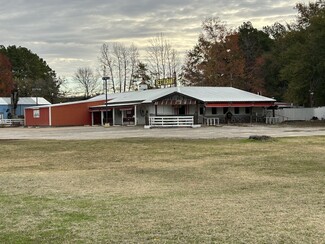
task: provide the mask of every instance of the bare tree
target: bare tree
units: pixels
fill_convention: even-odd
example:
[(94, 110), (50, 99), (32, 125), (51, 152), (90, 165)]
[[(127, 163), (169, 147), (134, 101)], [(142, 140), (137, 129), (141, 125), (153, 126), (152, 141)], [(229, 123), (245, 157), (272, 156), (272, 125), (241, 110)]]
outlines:
[[(125, 92), (132, 89), (132, 83), (134, 78), (134, 74), (138, 61), (139, 57), (139, 53), (137, 47), (133, 45), (128, 47), (120, 43), (114, 43), (110, 45), (108, 44), (103, 44), (101, 48), (101, 54), (99, 58), (100, 63), (101, 63), (105, 70), (107, 66), (113, 85), (113, 91)], [(118, 77), (115, 80), (114, 77)]]
[(128, 90), (130, 91), (132, 87), (133, 82), (135, 77), (135, 73), (137, 68), (137, 66), (139, 62), (139, 52), (136, 46), (132, 44), (129, 49), (130, 59), (130, 70), (129, 85)]
[(95, 76), (91, 68), (87, 67), (83, 67), (85, 68), (78, 68), (74, 76), (74, 79), (75, 81), (83, 91), (85, 97), (89, 97), (94, 94), (97, 90), (99, 86), (98, 77)]
[(130, 61), (130, 50), (126, 47), (124, 46), (125, 45), (121, 46), (121, 52), (122, 62), (123, 72), (122, 71), (123, 78), (123, 92), (126, 92), (127, 80), (128, 75), (129, 67), (128, 68)]
[(156, 79), (165, 78), (172, 78), (176, 72), (178, 72), (180, 69), (179, 55), (175, 49), (173, 49), (171, 43), (162, 35), (164, 34), (160, 34), (153, 38), (149, 41), (149, 45), (147, 49), (148, 59), (148, 67), (151, 73)]
[[(116, 92), (115, 81), (115, 76), (113, 71), (114, 63), (114, 59), (111, 50), (111, 46), (108, 44), (104, 43), (101, 47), (100, 52), (99, 62), (103, 65), (105, 71), (106, 71), (106, 67), (108, 67), (110, 79), (112, 83), (112, 88), (114, 93)], [(104, 72), (104, 76), (106, 76), (106, 72)]]
[(122, 44), (118, 43), (113, 43), (112, 50), (113, 48), (113, 56), (115, 59), (115, 67), (117, 70), (117, 74), (119, 85), (119, 92), (122, 92), (122, 78), (123, 60), (123, 56), (122, 54), (124, 46)]

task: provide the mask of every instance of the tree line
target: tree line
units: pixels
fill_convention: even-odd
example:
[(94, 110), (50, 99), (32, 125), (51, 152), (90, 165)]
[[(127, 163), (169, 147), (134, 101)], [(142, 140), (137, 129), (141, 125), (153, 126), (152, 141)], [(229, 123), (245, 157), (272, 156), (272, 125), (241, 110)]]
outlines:
[[(265, 26), (260, 30), (254, 27), (251, 22), (245, 22), (236, 29), (231, 29), (218, 18), (206, 18), (202, 24), (202, 31), (195, 46), (186, 53), (185, 60), (182, 66), (179, 55), (170, 42), (161, 33), (149, 41), (144, 53), (140, 55), (139, 49), (134, 45), (127, 46), (121, 43), (103, 43), (100, 48), (98, 57), (99, 67), (95, 70), (89, 67), (78, 67), (73, 76), (73, 80), (79, 87), (84, 97), (92, 96), (101, 90), (101, 77), (110, 76), (110, 92), (124, 92), (136, 89), (134, 84), (145, 81), (150, 88), (163, 87), (171, 85), (155, 82), (165, 78), (175, 79), (177, 73), (179, 84), (191, 86), (230, 86), (276, 98), (279, 101), (286, 101), (301, 105), (319, 106), (325, 104), (325, 19), (324, 0), (319, 0), (312, 3), (306, 4), (298, 3), (295, 7), (297, 11), (296, 20), (292, 23), (282, 24), (277, 22), (270, 26)], [(13, 46), (5, 47), (0, 45), (0, 96), (7, 96), (13, 89), (18, 88), (20, 96), (43, 96), (52, 102), (62, 95), (62, 86), (65, 79), (58, 78), (55, 72), (49, 67), (45, 61), (26, 48)]]
[(296, 3), (297, 17), (294, 23), (284, 25), (277, 23), (265, 27), (261, 30), (254, 28), (252, 22), (245, 22), (238, 28), (234, 30), (227, 28), (226, 24), (222, 22), (217, 18), (207, 18), (202, 25), (202, 31), (194, 48), (187, 53), (185, 63), (183, 67), (183, 83), (187, 85), (200, 86), (231, 86), (273, 97), (280, 101), (286, 101), (301, 105), (318, 106), (325, 104), (325, 19), (324, 0), (306, 4)]

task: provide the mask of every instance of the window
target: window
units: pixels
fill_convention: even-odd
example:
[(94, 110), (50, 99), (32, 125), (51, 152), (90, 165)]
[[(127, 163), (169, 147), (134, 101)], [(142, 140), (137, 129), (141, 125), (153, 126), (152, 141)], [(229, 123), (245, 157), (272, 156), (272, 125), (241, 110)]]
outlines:
[(202, 115), (204, 114), (204, 107), (200, 107), (200, 112), (199, 110), (201, 116)]
[(240, 112), (240, 108), (239, 107), (235, 107), (234, 109), (234, 113), (237, 114), (241, 113)]
[(216, 107), (212, 107), (212, 114), (217, 114), (217, 108)]
[(228, 107), (224, 107), (223, 110), (223, 114), (226, 114), (228, 112), (229, 108)]
[(40, 117), (40, 113), (39, 109), (35, 109), (34, 111), (33, 109), (33, 118), (39, 118)]
[(246, 114), (250, 114), (250, 109), (252, 108), (248, 107), (245, 107), (245, 112)]

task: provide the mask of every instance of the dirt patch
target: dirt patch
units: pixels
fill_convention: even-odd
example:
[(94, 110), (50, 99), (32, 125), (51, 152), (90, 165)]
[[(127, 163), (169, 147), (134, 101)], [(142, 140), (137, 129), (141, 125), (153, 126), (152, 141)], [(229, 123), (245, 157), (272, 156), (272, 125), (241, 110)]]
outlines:
[(286, 121), (282, 123), (281, 124), (281, 125), (286, 126), (304, 127), (325, 127), (325, 120), (311, 120), (309, 121)]

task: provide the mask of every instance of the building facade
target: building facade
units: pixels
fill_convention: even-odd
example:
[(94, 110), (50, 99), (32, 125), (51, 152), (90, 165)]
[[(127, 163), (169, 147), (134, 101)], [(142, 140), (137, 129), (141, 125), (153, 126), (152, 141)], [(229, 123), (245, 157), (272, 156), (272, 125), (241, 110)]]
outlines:
[(25, 109), (26, 126), (60, 126), (83, 125), (103, 125), (108, 122), (111, 125), (147, 125), (150, 117), (159, 116), (193, 116), (195, 124), (203, 124), (207, 119), (216, 118), (222, 123), (241, 122), (249, 122), (262, 120), (266, 113), (267, 108), (272, 106), (276, 100), (230, 87), (169, 87), (171, 88), (155, 89), (129, 92), (125, 93), (109, 94), (107, 104), (105, 95), (101, 95), (85, 101), (72, 103), (60, 104), (30, 108)]

